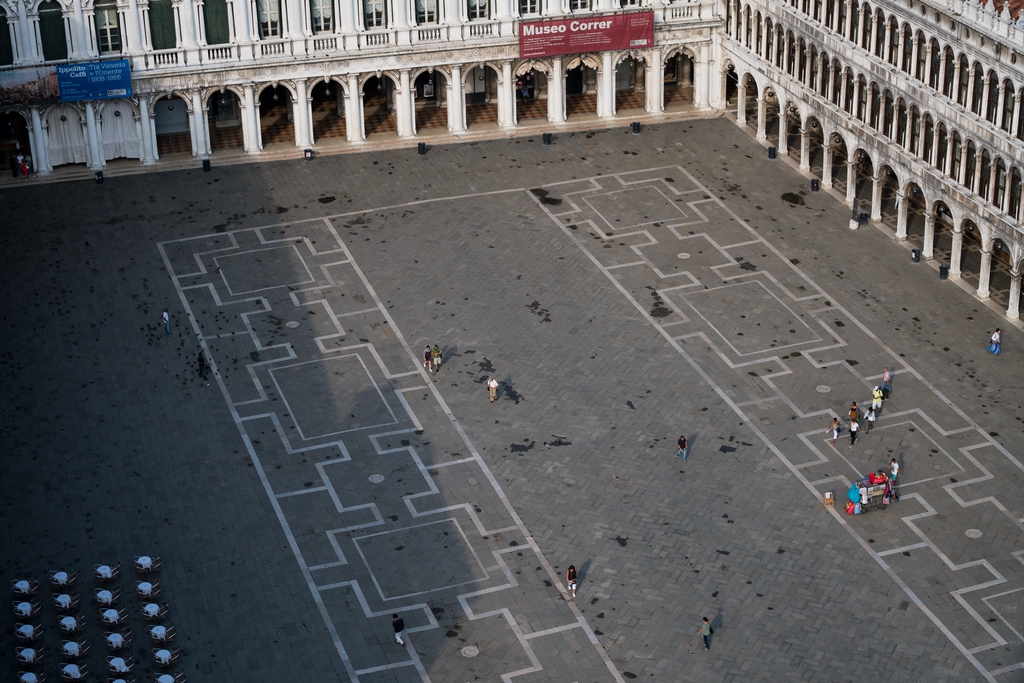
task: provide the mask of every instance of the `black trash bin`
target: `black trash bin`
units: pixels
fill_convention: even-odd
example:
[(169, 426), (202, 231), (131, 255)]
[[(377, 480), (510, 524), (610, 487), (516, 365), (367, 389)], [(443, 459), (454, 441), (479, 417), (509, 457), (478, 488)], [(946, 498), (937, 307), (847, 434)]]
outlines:
[(777, 148), (773, 146), (769, 146), (768, 149), (768, 158), (771, 159), (775, 159), (777, 154)]
[(542, 133), (542, 144), (549, 147), (552, 143), (552, 133)]
[(870, 218), (870, 214), (866, 212), (860, 212), (858, 218), (858, 223), (861, 228), (867, 226)]
[(812, 178), (811, 183), (811, 188), (812, 192), (818, 192), (820, 188), (820, 180), (816, 178)]
[(949, 272), (949, 265), (939, 265), (939, 276), (940, 280), (947, 280)]
[(423, 142), (419, 142), (417, 145), (417, 149), (418, 155), (422, 156), (426, 154), (426, 144)]
[(632, 134), (635, 135), (639, 135), (640, 133), (640, 122), (632, 122), (631, 126)]
[(921, 250), (916, 248), (915, 248), (911, 250), (912, 252), (912, 261), (915, 263), (919, 263), (921, 259)]

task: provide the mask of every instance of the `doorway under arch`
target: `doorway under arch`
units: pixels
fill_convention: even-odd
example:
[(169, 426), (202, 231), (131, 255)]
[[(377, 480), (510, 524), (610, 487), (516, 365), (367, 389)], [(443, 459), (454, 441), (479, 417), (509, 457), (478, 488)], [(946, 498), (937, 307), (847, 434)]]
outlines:
[(416, 129), (418, 133), (433, 129), (446, 129), (448, 125), (447, 88), (447, 80), (444, 74), (438, 71), (428, 71), (419, 75), (414, 82), (414, 100)]
[(515, 86), (516, 118), (518, 123), (528, 120), (546, 119), (548, 114), (548, 87), (547, 75), (543, 72), (536, 69), (531, 69), (517, 76)]
[(694, 70), (692, 57), (682, 52), (677, 52), (666, 60), (664, 70), (664, 87), (663, 104), (666, 111), (677, 111), (693, 106), (694, 86)]
[(371, 76), (364, 84), (362, 90), (363, 101), (364, 131), (367, 138), (372, 135), (397, 134), (397, 121), (394, 109), (394, 98), (395, 84), (388, 76)]
[(464, 94), (465, 98), (465, 122), (467, 129), (478, 128), (496, 127), (498, 123), (498, 73), (491, 65), (475, 66), (465, 74)]
[(279, 85), (272, 85), (262, 90), (259, 97), (261, 141), (264, 149), (272, 145), (279, 145), (294, 144), (295, 138), (291, 92), (286, 87)]
[(340, 141), (346, 140), (345, 99), (343, 87), (338, 83), (332, 80), (321, 82), (314, 86), (310, 95), (310, 103), (313, 131), (313, 143)]
[(615, 109), (616, 113), (624, 111), (643, 111), (645, 107), (645, 90), (644, 86), (646, 65), (641, 61), (629, 56), (620, 61), (616, 68), (614, 81), (615, 89)]
[(244, 149), (244, 139), (240, 101), (235, 93), (229, 90), (210, 95), (207, 105), (207, 117), (210, 137), (211, 153), (219, 150)]
[(565, 111), (567, 118), (573, 117), (592, 116), (596, 115), (597, 107), (597, 94), (596, 71), (592, 68), (582, 63), (566, 71), (565, 82), (565, 100), (566, 104)]
[(18, 167), (16, 158), (19, 154), (32, 156), (31, 143), (26, 119), (18, 112), (10, 111), (8, 112), (0, 112), (0, 152), (4, 165), (9, 167), (13, 177), (18, 175)]

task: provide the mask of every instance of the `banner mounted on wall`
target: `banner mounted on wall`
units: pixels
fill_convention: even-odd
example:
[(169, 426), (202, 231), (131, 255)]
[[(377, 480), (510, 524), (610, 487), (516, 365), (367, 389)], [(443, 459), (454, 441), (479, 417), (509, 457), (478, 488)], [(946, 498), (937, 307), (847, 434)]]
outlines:
[(67, 102), (132, 97), (131, 76), (128, 59), (106, 61), (70, 64), (57, 66), (57, 77), (61, 102)]
[(654, 11), (644, 11), (574, 19), (525, 22), (519, 24), (519, 36), (520, 58), (524, 59), (603, 51), (654, 47)]

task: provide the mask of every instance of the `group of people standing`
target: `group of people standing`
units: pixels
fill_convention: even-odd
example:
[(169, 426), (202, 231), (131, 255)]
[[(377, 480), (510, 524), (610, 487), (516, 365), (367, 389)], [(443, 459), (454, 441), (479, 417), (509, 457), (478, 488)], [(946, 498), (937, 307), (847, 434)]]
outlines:
[[(850, 449), (855, 444), (861, 430), (860, 421), (862, 417), (866, 421), (865, 434), (869, 433), (874, 424), (881, 409), (884, 400), (890, 397), (892, 392), (891, 381), (891, 374), (887, 366), (883, 372), (881, 385), (874, 387), (872, 391), (872, 400), (870, 408), (866, 410), (863, 417), (860, 409), (855, 401), (851, 403), (849, 414)], [(835, 444), (843, 427), (838, 417), (834, 417), (826, 432), (832, 435), (832, 444)]]

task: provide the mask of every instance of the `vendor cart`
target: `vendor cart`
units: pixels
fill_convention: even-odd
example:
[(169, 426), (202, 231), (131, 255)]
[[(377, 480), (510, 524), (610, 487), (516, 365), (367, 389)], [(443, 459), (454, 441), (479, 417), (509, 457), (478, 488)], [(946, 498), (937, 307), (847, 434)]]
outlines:
[(861, 488), (861, 512), (865, 513), (873, 510), (882, 509), (887, 505), (886, 494), (887, 485), (883, 482), (882, 484), (868, 485), (865, 487)]

